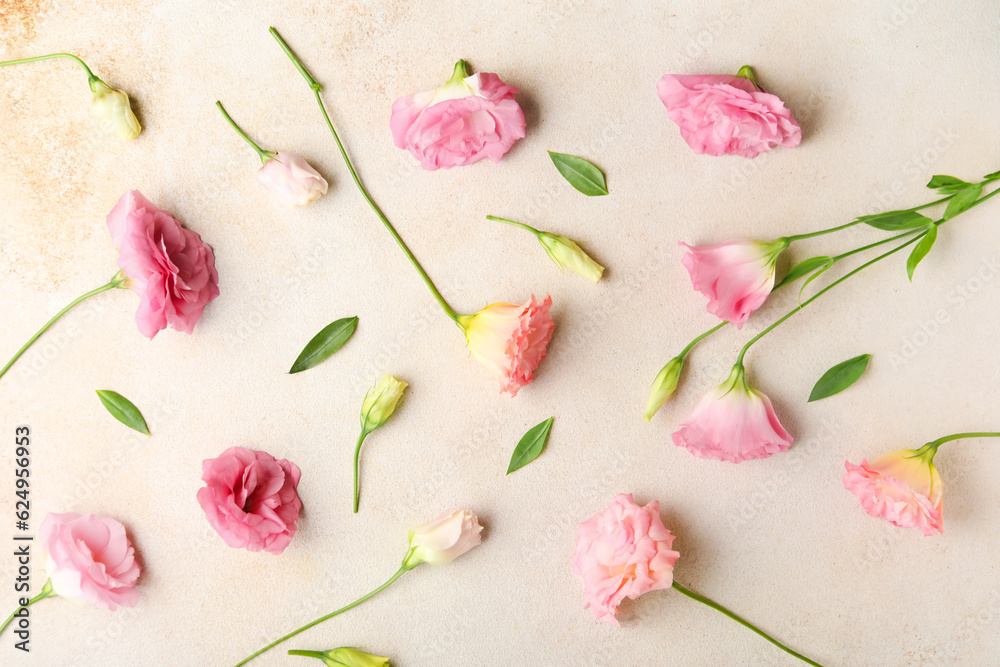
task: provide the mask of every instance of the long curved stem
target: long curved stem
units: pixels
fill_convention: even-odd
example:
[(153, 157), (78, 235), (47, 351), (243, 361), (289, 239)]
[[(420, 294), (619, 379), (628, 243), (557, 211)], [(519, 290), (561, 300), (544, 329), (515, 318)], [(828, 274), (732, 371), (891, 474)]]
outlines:
[(30, 606), (43, 599), (50, 597), (56, 597), (56, 593), (52, 589), (51, 580), (47, 580), (40, 593), (34, 597), (30, 599), (26, 605), (19, 606), (14, 612), (10, 614), (0, 627), (0, 635), (8, 627), (18, 613), (23, 609)]
[(122, 272), (118, 272), (108, 283), (84, 294), (74, 300), (55, 315), (35, 334), (30, 338), (0, 371), (0, 379), (11, 367), (38, 338), (43, 334), (59, 319), (74, 307), (83, 301), (91, 297), (106, 291), (122, 286), (125, 278)]
[(0, 62), (0, 66), (15, 65), (60, 58), (67, 58), (71, 59), (80, 65), (84, 69), (88, 76), (88, 82), (97, 78), (92, 71), (82, 59), (70, 53), (57, 53), (45, 55)]
[(404, 565), (386, 582), (371, 592), (355, 601), (337, 610), (315, 620), (291, 632), (252, 654), (235, 665), (234, 667), (239, 667), (247, 663), (272, 648), (316, 625), (325, 621), (354, 607), (364, 602), (387, 588), (403, 575), (409, 569)]
[(489, 220), (501, 222), (510, 225), (518, 227), (530, 232), (536, 236), (540, 234), (539, 230), (527, 224), (507, 219), (490, 215), (485, 216)]
[(276, 153), (263, 149), (255, 142), (238, 126), (225, 109), (220, 101), (216, 101), (216, 105), (225, 119), (235, 132), (249, 144), (258, 154), (262, 162), (266, 161), (273, 158)]
[(426, 272), (387, 218), (374, 201), (360, 180), (331, 120), (322, 99), (321, 94), (322, 87), (311, 75), (302, 63), (272, 26), (269, 31), (279, 43), (287, 55), (309, 84), (314, 93), (317, 102), (322, 112), (327, 125), (330, 130), (352, 178), (369, 205), (383, 223), (386, 228), (417, 271), (439, 305), (448, 317), (461, 327), (459, 320), (459, 315), (446, 301), (440, 293)]
[(359, 506), (359, 486), (358, 482), (359, 476), (359, 458), (362, 445), (365, 439), (370, 432), (363, 429), (357, 441), (354, 456), (353, 494), (353, 512), (358, 514)]
[(1000, 432), (964, 432), (943, 437), (927, 443), (921, 449), (936, 449), (945, 443), (961, 439), (996, 437), (1000, 437)]
[(754, 632), (787, 653), (814, 667), (823, 667), (820, 664), (795, 651), (772, 637), (758, 628), (722, 606), (709, 599), (682, 586), (675, 581), (672, 586), (676, 590), (686, 596), (720, 612), (740, 624)]

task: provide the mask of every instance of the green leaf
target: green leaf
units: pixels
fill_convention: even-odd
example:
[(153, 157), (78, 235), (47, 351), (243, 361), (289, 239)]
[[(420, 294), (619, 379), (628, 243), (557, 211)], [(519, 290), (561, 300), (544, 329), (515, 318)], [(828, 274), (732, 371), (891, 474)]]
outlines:
[(291, 374), (297, 373), (312, 368), (325, 360), (335, 352), (341, 348), (354, 333), (358, 323), (358, 317), (353, 317), (340, 319), (327, 326), (309, 341), (293, 364), (289, 372)]
[(551, 158), (557, 169), (575, 189), (588, 196), (599, 196), (608, 194), (605, 177), (600, 169), (585, 159), (576, 156), (548, 151)]
[(775, 287), (775, 289), (779, 286), (795, 281), (802, 277), (827, 264), (832, 265), (834, 261), (832, 257), (826, 256), (818, 256), (801, 261), (792, 267)]
[(864, 354), (836, 365), (828, 370), (815, 384), (807, 402), (813, 402), (839, 393), (853, 384), (863, 375), (867, 368), (871, 355)]
[(508, 475), (533, 461), (542, 453), (549, 435), (554, 418), (550, 418), (533, 427), (521, 438), (512, 455), (507, 471)]
[(950, 200), (942, 217), (942, 219), (946, 221), (951, 219), (970, 208), (978, 199), (982, 193), (983, 188), (982, 184), (977, 184), (965, 188), (960, 191)]
[(907, 271), (911, 283), (916, 266), (924, 259), (924, 257), (929, 253), (935, 242), (937, 237), (938, 227), (933, 225), (914, 248), (907, 261)]
[(960, 190), (971, 185), (968, 183), (955, 177), (944, 175), (934, 175), (928, 183), (926, 187), (933, 189), (937, 189), (941, 194), (949, 194)]
[(934, 221), (915, 211), (900, 210), (902, 211), (889, 211), (872, 215), (860, 216), (858, 220), (875, 228), (885, 231), (902, 231), (930, 226)]
[(821, 275), (834, 265), (835, 261), (833, 258), (829, 258), (829, 260), (820, 268), (807, 278), (800, 289), (799, 296), (800, 305), (803, 292), (810, 283)]
[(142, 415), (132, 402), (116, 392), (109, 390), (97, 390), (96, 392), (103, 405), (113, 417), (128, 427), (149, 436), (149, 429)]
[(984, 175), (984, 180), (995, 180), (1000, 179), (1000, 171), (999, 171), (991, 173), (985, 176)]

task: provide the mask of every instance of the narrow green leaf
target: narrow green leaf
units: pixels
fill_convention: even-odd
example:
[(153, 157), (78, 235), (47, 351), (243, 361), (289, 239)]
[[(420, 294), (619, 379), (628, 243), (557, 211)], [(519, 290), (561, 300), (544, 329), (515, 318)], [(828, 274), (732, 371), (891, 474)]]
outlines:
[(828, 370), (815, 384), (807, 402), (813, 402), (839, 393), (853, 384), (863, 375), (867, 368), (871, 355), (864, 354), (836, 365)]
[(932, 224), (933, 220), (915, 211), (900, 210), (902, 211), (889, 211), (872, 215), (860, 216), (858, 220), (875, 228), (885, 231), (902, 231), (921, 228)]
[(149, 429), (141, 413), (131, 401), (116, 392), (109, 390), (96, 390), (97, 395), (104, 406), (113, 417), (128, 427), (149, 436)]
[(807, 278), (800, 289), (799, 296), (800, 305), (802, 296), (802, 295), (807, 286), (814, 280), (820, 276), (833, 266), (835, 262), (834, 258), (829, 258), (827, 262), (820, 268)]
[(550, 418), (533, 427), (521, 438), (512, 455), (507, 471), (508, 475), (533, 461), (542, 453), (549, 435), (554, 418)]
[(999, 171), (991, 173), (985, 176), (984, 175), (984, 180), (995, 180), (1000, 179), (1000, 171)]
[(946, 221), (951, 219), (970, 208), (978, 199), (982, 193), (983, 187), (980, 183), (965, 188), (960, 191), (950, 200), (942, 217), (942, 219)]
[(547, 151), (557, 169), (575, 189), (588, 196), (600, 196), (609, 194), (606, 184), (605, 176), (601, 170), (590, 162), (582, 158), (572, 155)]
[(933, 189), (937, 189), (941, 194), (948, 194), (956, 192), (969, 186), (970, 184), (962, 180), (952, 176), (942, 175), (934, 175), (928, 183), (926, 187)]
[(829, 263), (831, 266), (834, 261), (832, 257), (826, 256), (818, 256), (801, 261), (792, 267), (774, 288), (797, 280), (802, 277), (811, 273), (818, 268)]
[(907, 271), (911, 283), (914, 272), (917, 266), (931, 250), (937, 238), (938, 226), (933, 226), (928, 231), (924, 237), (916, 244), (907, 261)]
[(335, 352), (341, 348), (354, 333), (358, 323), (358, 316), (347, 318), (342, 318), (328, 325), (309, 341), (293, 364), (289, 372), (291, 374), (297, 373), (312, 368), (325, 360)]

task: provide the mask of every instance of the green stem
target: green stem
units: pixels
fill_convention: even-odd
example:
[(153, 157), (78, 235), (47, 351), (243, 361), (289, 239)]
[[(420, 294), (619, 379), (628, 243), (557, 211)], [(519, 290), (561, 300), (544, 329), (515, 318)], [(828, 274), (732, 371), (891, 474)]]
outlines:
[(354, 453), (353, 498), (353, 512), (358, 514), (359, 506), (359, 486), (358, 482), (359, 476), (359, 458), (362, 444), (371, 431), (362, 430), (356, 444), (356, 448)]
[(30, 606), (39, 601), (51, 597), (56, 597), (57, 595), (52, 589), (51, 580), (47, 580), (40, 593), (36, 596), (30, 599), (26, 605), (19, 606), (14, 612), (10, 614), (0, 627), (0, 635), (4, 631), (13, 620), (18, 612), (27, 607)]
[(917, 451), (922, 451), (930, 449), (935, 450), (943, 444), (960, 439), (979, 438), (996, 437), (1000, 437), (1000, 432), (965, 432), (946, 436), (927, 443)]
[(284, 51), (309, 84), (314, 93), (317, 102), (322, 112), (327, 125), (330, 130), (352, 178), (371, 208), (375, 212), (418, 273), (446, 315), (462, 328), (459, 319), (459, 314), (447, 303), (430, 278), (388, 219), (374, 201), (360, 180), (331, 120), (320, 95), (322, 88), (315, 80), (273, 27), (269, 31), (279, 43)]
[(497, 221), (524, 229), (532, 233), (537, 236), (540, 234), (539, 230), (526, 224), (511, 220), (490, 215), (487, 215), (486, 218), (493, 221)]
[(717, 325), (697, 336), (684, 348), (678, 356), (681, 360), (685, 359), (688, 353), (701, 341), (722, 328), (730, 322), (724, 320)]
[(0, 379), (11, 367), (38, 338), (43, 334), (59, 319), (74, 307), (83, 301), (93, 296), (112, 289), (121, 287), (125, 280), (124, 273), (120, 271), (106, 284), (82, 295), (73, 301), (60, 311), (45, 324), (35, 335), (30, 338), (0, 371)]
[(288, 655), (311, 657), (317, 658), (322, 660), (328, 657), (325, 652), (316, 651), (308, 650), (289, 650)]
[(263, 149), (246, 134), (235, 122), (224, 108), (221, 101), (216, 101), (216, 105), (225, 119), (235, 132), (247, 142), (258, 154), (262, 162), (266, 163), (269, 159), (273, 159), (277, 153)]
[(702, 603), (718, 611), (757, 634), (787, 653), (810, 665), (817, 667), (823, 667), (820, 664), (795, 651), (772, 637), (758, 628), (722, 606), (709, 599), (682, 586), (675, 581), (672, 586), (675, 590), (692, 599)]
[(282, 637), (252, 654), (235, 665), (237, 667), (244, 665), (265, 652), (274, 647), (310, 628), (348, 610), (364, 602), (387, 588), (403, 575), (407, 570), (412, 569), (404, 565), (386, 582), (371, 592), (348, 605), (315, 620)]
[(816, 237), (832, 233), (846, 229), (861, 223), (863, 221), (857, 220), (845, 224), (831, 228), (814, 232), (788, 236), (784, 237), (787, 241), (792, 242)]
[(15, 65), (60, 58), (68, 58), (73, 60), (77, 63), (84, 69), (88, 76), (88, 84), (92, 81), (98, 79), (84, 61), (75, 55), (67, 53), (56, 53), (46, 55), (7, 61), (0, 62), (0, 66)]

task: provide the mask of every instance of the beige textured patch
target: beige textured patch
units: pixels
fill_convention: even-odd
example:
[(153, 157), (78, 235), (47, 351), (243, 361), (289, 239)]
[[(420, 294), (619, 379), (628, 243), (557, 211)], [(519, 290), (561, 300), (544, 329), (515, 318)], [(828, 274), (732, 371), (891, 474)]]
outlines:
[(5, 37), (5, 41), (12, 41), (16, 39), (28, 41), (33, 40), (36, 35), (36, 26), (38, 17), (46, 12), (52, 4), (51, 0), (0, 0), (0, 33)]

